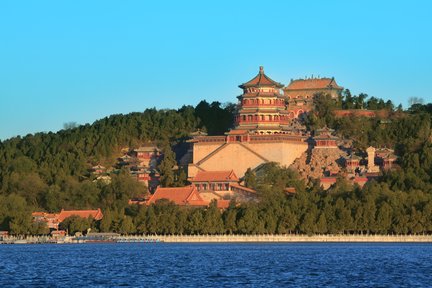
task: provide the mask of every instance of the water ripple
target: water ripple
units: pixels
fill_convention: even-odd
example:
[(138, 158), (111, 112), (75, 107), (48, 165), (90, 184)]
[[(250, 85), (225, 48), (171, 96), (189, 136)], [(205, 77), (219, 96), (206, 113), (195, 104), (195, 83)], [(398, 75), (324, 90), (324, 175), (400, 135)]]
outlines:
[(147, 287), (151, 286), (172, 287), (231, 287), (235, 286), (256, 287), (350, 287), (426, 287), (432, 284), (431, 244), (328, 243), (294, 244), (159, 244), (151, 243), (141, 244), (92, 244), (70, 245), (0, 245), (0, 287), (62, 287), (66, 286), (111, 287)]

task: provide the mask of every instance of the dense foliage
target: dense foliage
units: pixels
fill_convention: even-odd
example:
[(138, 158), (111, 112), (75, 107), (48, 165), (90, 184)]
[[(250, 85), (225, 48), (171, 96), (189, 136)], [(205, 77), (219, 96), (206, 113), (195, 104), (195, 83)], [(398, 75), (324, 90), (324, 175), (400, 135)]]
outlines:
[[(214, 203), (208, 208), (192, 208), (179, 207), (168, 201), (160, 201), (150, 206), (128, 205), (128, 198), (145, 192), (145, 187), (130, 178), (126, 170), (112, 176), (112, 183), (93, 182), (87, 170), (97, 162), (108, 166), (113, 164), (122, 147), (136, 147), (149, 141), (157, 142), (167, 155), (160, 168), (164, 185), (175, 186), (180, 175), (171, 175), (175, 160), (168, 147), (197, 129), (205, 130), (210, 134), (220, 134), (230, 127), (235, 109), (233, 105), (222, 106), (216, 102), (210, 104), (203, 101), (196, 107), (185, 106), (178, 110), (164, 110), (148, 109), (142, 113), (109, 116), (92, 124), (69, 128), (56, 133), (41, 133), (13, 138), (0, 143), (0, 230), (8, 230), (15, 234), (46, 233), (47, 228), (32, 222), (30, 212), (37, 210), (57, 212), (62, 208), (69, 209), (102, 208), (105, 217), (99, 222), (74, 217), (61, 224), (71, 232), (84, 231), (89, 227), (95, 230), (128, 233), (184, 234), (257, 233), (432, 233), (432, 155), (431, 130), (432, 104), (415, 104), (406, 111), (394, 108), (392, 103), (363, 96), (349, 96), (346, 91), (338, 103), (322, 95), (317, 98), (318, 103), (316, 113), (310, 114), (306, 120), (308, 129), (313, 130), (326, 125), (335, 129), (340, 136), (352, 140), (355, 148), (362, 149), (370, 145), (381, 147), (395, 147), (400, 159), (400, 168), (386, 173), (380, 178), (367, 184), (363, 189), (350, 185), (341, 178), (329, 191), (324, 191), (316, 184), (308, 186), (298, 178), (296, 172), (272, 163), (265, 165), (258, 176), (249, 170), (245, 178), (247, 186), (255, 188), (260, 196), (260, 201), (231, 206), (223, 211), (218, 210)], [(370, 118), (360, 117), (336, 118), (332, 112), (335, 108), (387, 109), (387, 116)], [(285, 187), (295, 187), (297, 192), (294, 196), (284, 193)]]
[[(177, 110), (164, 110), (148, 109), (141, 113), (132, 113), (125, 115), (113, 115), (87, 125), (66, 124), (65, 129), (55, 133), (41, 133), (8, 139), (0, 143), (0, 230), (10, 230), (14, 233), (34, 233), (39, 228), (31, 223), (30, 212), (38, 210), (58, 213), (62, 209), (80, 209), (101, 208), (114, 210), (114, 216), (123, 217), (129, 197), (146, 192), (145, 187), (130, 178), (125, 171), (112, 175), (113, 181), (109, 184), (94, 182), (88, 169), (99, 162), (107, 167), (113, 166), (123, 147), (137, 147), (152, 141), (162, 148), (167, 155), (165, 166), (169, 167), (168, 160), (173, 161), (173, 156), (169, 157), (170, 149), (165, 149), (198, 129), (205, 130), (210, 134), (229, 129), (232, 122), (233, 104), (222, 105), (218, 102), (208, 103), (202, 100), (197, 107), (185, 106)], [(174, 176), (164, 175), (168, 185)]]

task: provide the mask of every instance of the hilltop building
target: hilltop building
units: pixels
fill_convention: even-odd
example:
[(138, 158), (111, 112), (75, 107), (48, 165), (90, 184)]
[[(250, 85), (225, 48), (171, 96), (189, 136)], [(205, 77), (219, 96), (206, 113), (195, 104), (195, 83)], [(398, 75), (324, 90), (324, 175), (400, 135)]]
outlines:
[(340, 96), (343, 88), (337, 84), (334, 78), (308, 78), (302, 79), (292, 80), (287, 86), (283, 88), (283, 94), (288, 103), (288, 111), (291, 119), (299, 117), (304, 113), (313, 110), (314, 104), (314, 97), (318, 94), (330, 95), (332, 99), (337, 100)]
[(239, 107), (234, 129), (220, 136), (209, 136), (201, 135), (193, 136), (190, 142), (192, 146), (190, 150), (191, 162), (188, 166), (188, 176), (194, 178), (199, 171), (228, 171), (233, 170), (238, 177), (242, 178), (248, 167), (253, 169), (266, 162), (277, 162), (283, 165), (289, 165), (309, 148), (306, 139), (310, 136), (304, 131), (295, 131), (290, 128), (289, 123), (290, 122), (283, 97), (279, 92), (283, 85), (274, 81), (264, 73), (264, 68), (260, 67), (259, 74), (249, 81), (238, 86), (243, 89), (243, 93), (239, 98)]
[[(187, 152), (179, 157), (179, 165), (186, 168), (190, 186), (170, 188), (152, 186), (155, 190), (154, 195), (129, 200), (131, 204), (143, 204), (150, 205), (161, 199), (167, 199), (179, 205), (191, 207), (204, 207), (209, 205), (212, 201), (216, 201), (219, 208), (226, 208), (231, 199), (237, 202), (256, 201), (257, 197), (256, 191), (242, 185), (242, 179), (247, 169), (258, 170), (263, 163), (276, 162), (283, 166), (289, 166), (297, 170), (304, 179), (319, 179), (322, 186), (327, 189), (336, 182), (338, 177), (344, 177), (353, 183), (363, 186), (369, 179), (377, 176), (382, 169), (388, 169), (394, 166), (397, 159), (391, 151), (374, 150), (368, 149), (368, 160), (356, 155), (346, 147), (341, 147), (341, 141), (328, 126), (314, 131), (313, 138), (306, 129), (300, 116), (314, 109), (316, 95), (321, 94), (329, 95), (335, 101), (339, 99), (343, 88), (337, 84), (335, 78), (313, 78), (292, 80), (286, 87), (267, 76), (262, 65), (255, 77), (239, 86), (243, 93), (238, 97), (238, 107), (233, 129), (221, 135), (210, 136), (201, 131), (191, 133)], [(151, 171), (152, 163), (157, 163), (161, 154), (156, 148), (137, 148), (131, 156), (139, 160), (141, 166)], [(374, 117), (378, 115), (374, 112), (359, 110), (337, 110), (336, 117), (357, 116)], [(296, 191), (291, 187), (284, 192), (292, 196)], [(149, 176), (141, 176), (149, 183)], [(147, 171), (139, 169), (135, 171)]]
[(285, 104), (285, 100), (279, 92), (283, 85), (274, 81), (265, 74), (261, 65), (258, 75), (249, 81), (240, 85), (239, 88), (243, 89), (243, 94), (238, 97), (240, 105), (239, 113), (235, 118), (235, 129), (241, 131), (247, 131), (251, 134), (278, 134), (283, 133), (288, 130), (289, 119)]
[(333, 135), (334, 131), (334, 130), (327, 127), (323, 127), (325, 128), (315, 130), (315, 134), (316, 134), (313, 138), (315, 146), (314, 148), (338, 148), (337, 142), (339, 141), (339, 138)]

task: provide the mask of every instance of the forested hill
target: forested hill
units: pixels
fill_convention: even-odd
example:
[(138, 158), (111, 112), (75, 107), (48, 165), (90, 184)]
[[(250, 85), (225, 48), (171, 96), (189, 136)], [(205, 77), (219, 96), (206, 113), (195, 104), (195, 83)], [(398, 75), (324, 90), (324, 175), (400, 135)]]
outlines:
[(224, 132), (233, 124), (233, 104), (222, 105), (218, 102), (208, 103), (202, 100), (196, 107), (184, 106), (177, 110), (167, 110), (147, 109), (142, 113), (132, 113), (125, 115), (120, 114), (107, 117), (89, 124), (62, 130), (56, 133), (42, 133), (30, 134), (24, 137), (16, 137), (0, 142), (0, 196), (5, 197), (9, 195), (22, 197), (32, 209), (40, 209), (48, 211), (55, 211), (62, 208), (92, 208), (100, 206), (100, 189), (85, 178), (90, 167), (99, 163), (108, 164), (119, 156), (121, 147), (130, 147), (134, 148), (149, 142), (155, 142), (160, 145), (172, 144), (198, 129), (204, 129), (211, 135), (219, 134)]
[[(128, 198), (145, 192), (145, 188), (134, 180), (124, 171), (112, 176), (111, 184), (90, 181), (88, 169), (98, 163), (109, 166), (120, 153), (122, 147), (137, 147), (148, 142), (155, 142), (161, 147), (169, 147), (198, 129), (206, 130), (209, 135), (221, 135), (231, 127), (236, 105), (201, 102), (195, 107), (185, 106), (177, 110), (164, 110), (148, 109), (141, 113), (132, 113), (125, 115), (113, 115), (89, 124), (62, 130), (56, 133), (41, 133), (8, 139), (0, 143), (0, 230), (8, 230), (14, 233), (43, 233), (44, 229), (31, 221), (31, 212), (38, 210), (57, 212), (63, 209), (87, 209), (102, 208), (105, 216), (98, 229), (102, 231), (166, 233), (279, 233), (290, 231), (304, 233), (331, 233), (347, 231), (363, 231), (409, 233), (432, 232), (432, 155), (431, 132), (432, 104), (411, 106), (406, 112), (388, 102), (375, 105), (377, 109), (385, 108), (391, 111), (387, 119), (357, 117), (337, 118), (331, 113), (335, 109), (357, 107), (374, 108), (362, 99), (345, 97), (337, 103), (322, 95), (316, 99), (318, 108), (305, 119), (306, 127), (312, 131), (325, 125), (335, 129), (338, 135), (353, 141), (355, 149), (363, 149), (369, 145), (394, 148), (400, 159), (400, 169), (386, 173), (378, 182), (373, 181), (362, 190), (349, 186), (342, 180), (327, 192), (322, 191), (317, 185), (307, 186), (298, 179), (295, 172), (282, 167), (268, 166), (268, 174), (249, 178), (249, 185), (257, 190), (264, 200), (257, 204), (251, 203), (227, 210), (223, 215), (212, 210), (184, 211), (178, 207), (166, 206), (151, 208), (128, 206)], [(373, 218), (366, 221), (378, 221), (379, 217), (390, 217), (389, 224), (384, 228), (361, 222), (366, 214)], [(297, 196), (286, 200), (282, 192), (284, 187), (296, 185)], [(419, 219), (424, 222), (421, 226), (413, 226)], [(167, 219), (171, 219), (169, 229), (165, 227)], [(220, 224), (216, 230), (211, 227), (215, 222)]]

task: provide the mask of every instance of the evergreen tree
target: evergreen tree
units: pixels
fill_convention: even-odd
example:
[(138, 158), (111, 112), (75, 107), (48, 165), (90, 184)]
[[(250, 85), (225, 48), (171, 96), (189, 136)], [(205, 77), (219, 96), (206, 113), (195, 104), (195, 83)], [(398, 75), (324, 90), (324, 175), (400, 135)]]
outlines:
[(175, 183), (174, 165), (175, 166), (176, 164), (174, 151), (173, 153), (172, 149), (168, 146), (170, 145), (166, 145), (163, 150), (163, 159), (160, 164), (158, 168), (160, 172), (160, 182), (163, 187), (173, 187)]

